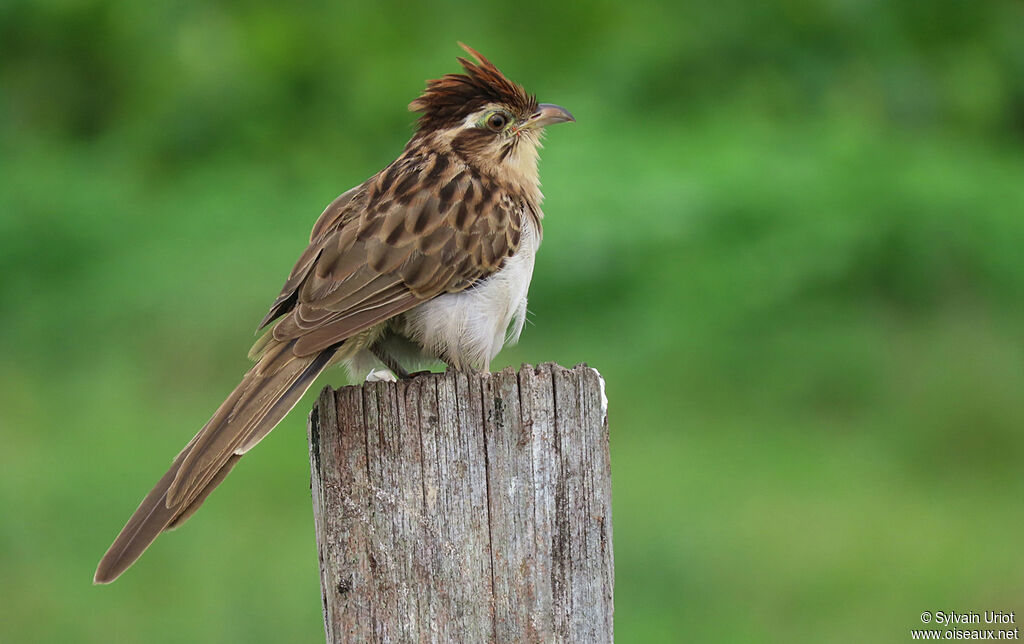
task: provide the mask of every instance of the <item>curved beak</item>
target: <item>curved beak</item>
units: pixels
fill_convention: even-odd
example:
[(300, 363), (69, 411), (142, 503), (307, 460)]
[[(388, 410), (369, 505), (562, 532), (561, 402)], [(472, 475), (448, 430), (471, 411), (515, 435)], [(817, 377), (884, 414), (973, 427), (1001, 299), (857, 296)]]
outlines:
[(563, 107), (553, 104), (542, 103), (538, 105), (538, 108), (523, 125), (524, 128), (538, 128), (557, 123), (575, 121), (571, 113)]

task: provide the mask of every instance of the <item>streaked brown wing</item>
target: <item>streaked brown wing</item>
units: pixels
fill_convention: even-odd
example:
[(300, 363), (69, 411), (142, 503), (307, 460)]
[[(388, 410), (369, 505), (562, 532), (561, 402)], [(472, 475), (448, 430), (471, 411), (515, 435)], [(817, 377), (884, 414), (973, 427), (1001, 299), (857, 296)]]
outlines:
[[(294, 358), (297, 374), (312, 357), (371, 327), (440, 294), (459, 291), (499, 269), (519, 246), (523, 208), (515, 199), (488, 188), (480, 176), (452, 167), (448, 177), (430, 174), (437, 164), (452, 165), (433, 156), (429, 161), (418, 160), (400, 181), (387, 181), (388, 169), (369, 181), (339, 211), (331, 214), (334, 222), (309, 244), (271, 311), (284, 313), (273, 327), (261, 359), (253, 371), (255, 384), (269, 378), (277, 379), (277, 372), (291, 369), (288, 357)], [(271, 429), (264, 424), (211, 423), (208, 431), (201, 432), (169, 488), (168, 501), (180, 502), (199, 493), (233, 454), (242, 453)], [(236, 406), (227, 401), (223, 413), (229, 422)], [(263, 362), (275, 365), (263, 374)], [(251, 395), (242, 386), (237, 395)]]
[(312, 242), (300, 259), (268, 316), (283, 315), (271, 331), (276, 341), (295, 340), (293, 350), (299, 357), (314, 354), (441, 293), (459, 291), (497, 270), (518, 247), (521, 229), (522, 203), (489, 187), (487, 180), (438, 155), (400, 159), (396, 164), (407, 164), (404, 171), (390, 167), (353, 192), (338, 208), (328, 208), (318, 222)]
[[(310, 237), (310, 243), (297, 261), (280, 293), (271, 306), (269, 311), (257, 327), (261, 329), (273, 320), (292, 308), (297, 289), (305, 279), (322, 249), (322, 245), (317, 243), (324, 233), (336, 229), (345, 223), (347, 217), (357, 216), (360, 205), (358, 198), (363, 196), (364, 183), (349, 190), (336, 198), (327, 206), (314, 225)], [(357, 204), (351, 204), (355, 197)]]

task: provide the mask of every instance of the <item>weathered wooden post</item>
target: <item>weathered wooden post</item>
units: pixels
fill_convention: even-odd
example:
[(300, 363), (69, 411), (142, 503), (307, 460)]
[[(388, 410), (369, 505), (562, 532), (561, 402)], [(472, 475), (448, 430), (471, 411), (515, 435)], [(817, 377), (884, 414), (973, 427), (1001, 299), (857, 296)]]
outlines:
[(582, 364), (570, 370), (551, 363), (491, 374), (454, 373), (422, 375), (411, 380), (323, 390), (309, 420), (313, 504), (320, 561), (324, 616), (328, 642), (608, 642), (613, 640), (613, 563), (609, 448), (604, 385), (597, 371)]

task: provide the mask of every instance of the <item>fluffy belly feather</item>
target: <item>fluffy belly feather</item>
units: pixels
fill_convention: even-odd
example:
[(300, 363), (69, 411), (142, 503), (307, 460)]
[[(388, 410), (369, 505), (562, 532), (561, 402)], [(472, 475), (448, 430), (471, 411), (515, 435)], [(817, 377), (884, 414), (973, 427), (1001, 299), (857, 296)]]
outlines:
[(517, 341), (525, 322), (528, 290), (532, 278), (535, 256), (539, 241), (537, 232), (529, 218), (525, 216), (520, 246), (516, 254), (508, 259), (502, 269), (466, 291), (442, 295), (420, 305), (406, 313), (397, 327), (401, 333), (421, 347), (424, 354), (444, 360), (457, 369), (476, 368), (487, 369), (490, 362), (507, 342), (513, 343)]

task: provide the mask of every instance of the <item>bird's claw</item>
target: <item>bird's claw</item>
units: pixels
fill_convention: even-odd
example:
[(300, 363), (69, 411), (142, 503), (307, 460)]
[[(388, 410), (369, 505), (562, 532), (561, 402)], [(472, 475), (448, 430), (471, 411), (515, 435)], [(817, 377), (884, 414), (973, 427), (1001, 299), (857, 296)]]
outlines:
[(397, 382), (398, 379), (393, 372), (387, 369), (372, 369), (367, 375), (364, 382)]

